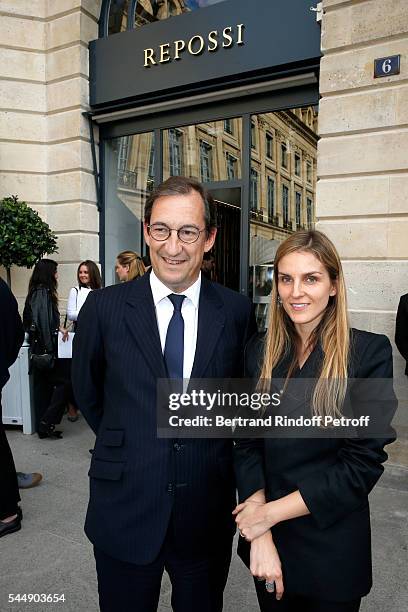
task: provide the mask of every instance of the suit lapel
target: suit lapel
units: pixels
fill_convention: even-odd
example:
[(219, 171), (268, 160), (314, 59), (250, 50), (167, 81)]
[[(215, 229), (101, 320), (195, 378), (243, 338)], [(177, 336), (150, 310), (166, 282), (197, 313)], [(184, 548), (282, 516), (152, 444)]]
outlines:
[(156, 378), (164, 378), (167, 376), (162, 352), (155, 310), (150, 284), (150, 274), (145, 274), (141, 279), (134, 283), (132, 289), (126, 302), (125, 311), (125, 321), (130, 333), (144, 356)]
[(216, 292), (211, 282), (202, 276), (199, 304), (197, 339), (195, 357), (191, 374), (191, 378), (199, 378), (204, 376), (207, 367), (213, 355), (220, 337), (225, 325), (225, 313), (223, 303)]

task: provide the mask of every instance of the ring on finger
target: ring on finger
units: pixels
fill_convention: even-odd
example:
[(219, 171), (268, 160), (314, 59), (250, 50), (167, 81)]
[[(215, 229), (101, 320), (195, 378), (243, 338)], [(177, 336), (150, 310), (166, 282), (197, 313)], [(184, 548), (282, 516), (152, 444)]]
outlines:
[(272, 582), (266, 581), (265, 583), (265, 587), (267, 591), (272, 592), (274, 592), (275, 588), (275, 583), (273, 580)]

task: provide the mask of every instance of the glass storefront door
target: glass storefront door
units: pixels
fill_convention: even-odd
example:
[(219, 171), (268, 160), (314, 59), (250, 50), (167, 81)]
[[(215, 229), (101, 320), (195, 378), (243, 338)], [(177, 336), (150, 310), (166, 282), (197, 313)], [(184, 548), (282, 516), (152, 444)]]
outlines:
[(197, 179), (211, 192), (217, 204), (218, 234), (214, 249), (205, 257), (202, 270), (209, 278), (237, 291), (248, 294), (256, 306), (258, 324), (261, 330), (267, 325), (268, 306), (272, 284), (274, 255), (279, 244), (295, 230), (314, 227), (314, 213), (316, 185), (317, 129), (317, 106), (288, 108), (273, 112), (251, 113), (186, 124), (176, 120), (171, 126), (171, 116), (166, 126), (105, 139), (104, 218), (105, 257), (104, 262), (105, 284), (115, 283), (114, 268), (117, 253), (124, 250), (133, 250), (140, 254), (148, 253), (143, 238), (143, 210), (146, 199), (156, 184), (170, 176), (182, 175)]
[(249, 294), (256, 306), (256, 314), (259, 328), (263, 330), (267, 326), (268, 307), (272, 287), (273, 265), (275, 254), (279, 244), (295, 231), (302, 229), (314, 229), (314, 209), (316, 186), (317, 132), (317, 113), (314, 108), (308, 107), (261, 114), (251, 116), (251, 158), (249, 196), (250, 217), (249, 282)]
[(117, 280), (115, 274), (115, 263), (117, 254), (123, 251), (134, 251), (140, 255), (143, 251), (143, 213), (146, 200), (154, 184), (154, 162), (155, 140), (153, 132), (139, 134), (128, 135), (106, 141), (105, 152), (106, 159), (105, 188), (105, 264), (104, 269), (105, 285), (115, 284)]

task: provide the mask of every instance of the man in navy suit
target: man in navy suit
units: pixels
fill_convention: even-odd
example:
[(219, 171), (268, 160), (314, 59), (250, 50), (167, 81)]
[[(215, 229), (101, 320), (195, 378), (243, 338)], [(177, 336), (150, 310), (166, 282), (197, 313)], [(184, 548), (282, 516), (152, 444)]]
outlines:
[(74, 344), (73, 383), (78, 405), (97, 436), (90, 469), (90, 497), (85, 530), (94, 547), (101, 612), (153, 612), (157, 610), (163, 570), (168, 572), (172, 585), (172, 605), (175, 612), (222, 612), (223, 593), (228, 573), (234, 529), (231, 513), (235, 503), (235, 488), (232, 466), (232, 441), (219, 439), (158, 439), (156, 420), (156, 387), (158, 378), (228, 378), (241, 376), (244, 345), (256, 327), (249, 299), (202, 277), (200, 271), (204, 254), (212, 248), (216, 237), (215, 204), (199, 182), (182, 177), (172, 177), (159, 186), (148, 199), (145, 209), (144, 235), (150, 250), (152, 270), (140, 279), (91, 293), (81, 310)]

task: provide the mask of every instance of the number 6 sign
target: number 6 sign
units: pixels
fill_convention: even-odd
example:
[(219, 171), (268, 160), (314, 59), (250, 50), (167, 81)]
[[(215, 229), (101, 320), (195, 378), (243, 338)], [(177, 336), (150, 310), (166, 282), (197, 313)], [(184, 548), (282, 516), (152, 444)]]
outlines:
[(374, 78), (396, 75), (400, 73), (400, 55), (395, 55), (393, 56), (379, 58), (374, 60)]

